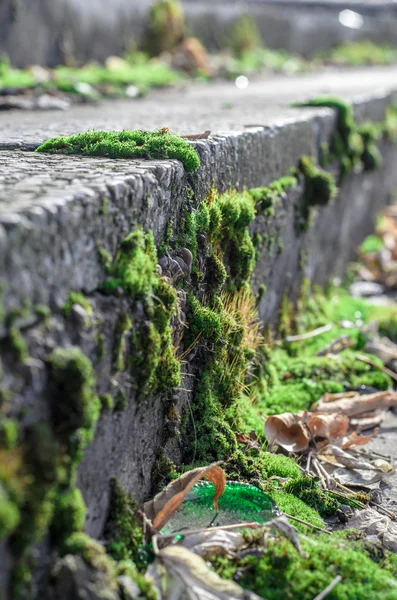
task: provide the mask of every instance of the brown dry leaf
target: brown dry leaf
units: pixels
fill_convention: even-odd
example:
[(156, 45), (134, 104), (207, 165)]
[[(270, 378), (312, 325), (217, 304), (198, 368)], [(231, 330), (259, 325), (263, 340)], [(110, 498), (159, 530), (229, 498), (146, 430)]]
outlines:
[(214, 507), (218, 511), (218, 500), (224, 491), (226, 483), (226, 476), (223, 470), (218, 465), (222, 463), (214, 463), (208, 466), (197, 468), (187, 472), (177, 479), (173, 481), (161, 492), (155, 496), (155, 498), (145, 503), (143, 509), (147, 518), (151, 520), (155, 529), (159, 530), (164, 526), (179, 507), (193, 486), (200, 480), (205, 478), (212, 482), (215, 486)]
[(260, 452), (262, 448), (257, 435), (253, 429), (249, 435), (242, 433), (235, 432), (237, 442), (245, 446), (242, 451), (245, 453), (251, 450)]
[(374, 433), (367, 435), (360, 435), (356, 432), (352, 432), (348, 437), (343, 440), (341, 444), (341, 448), (345, 450), (353, 446), (359, 445), (363, 445), (367, 444), (370, 440), (378, 434), (379, 430), (375, 429)]
[(349, 427), (349, 419), (345, 416), (336, 414), (321, 414), (313, 413), (315, 414), (308, 413), (308, 418), (306, 421), (306, 425), (313, 437), (317, 437), (329, 439), (346, 435)]
[(291, 452), (300, 452), (308, 447), (310, 438), (309, 433), (304, 424), (304, 413), (284, 413), (279, 415), (269, 416), (266, 420), (264, 430), (265, 435), (269, 442), (269, 448), (276, 444)]
[[(379, 471), (379, 469), (369, 462), (355, 457), (347, 452), (336, 446), (330, 444), (327, 448), (332, 454), (338, 463), (350, 469), (365, 470)], [(324, 456), (319, 456), (320, 461)]]
[(382, 423), (386, 416), (386, 410), (381, 410), (379, 411), (375, 411), (361, 415), (356, 418), (350, 418), (350, 424), (353, 429), (358, 432), (368, 430), (376, 427)]
[(330, 413), (334, 412), (341, 413), (349, 417), (355, 416), (373, 411), (379, 408), (389, 408), (393, 406), (397, 406), (397, 393), (387, 392), (378, 392), (373, 394), (357, 395), (354, 397), (347, 396), (332, 402), (323, 397), (316, 403), (311, 408), (312, 411), (324, 413)]

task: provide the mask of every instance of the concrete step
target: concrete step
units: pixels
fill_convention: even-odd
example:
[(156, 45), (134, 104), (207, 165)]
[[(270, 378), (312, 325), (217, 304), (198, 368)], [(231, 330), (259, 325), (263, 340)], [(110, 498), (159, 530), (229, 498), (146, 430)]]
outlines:
[[(126, 295), (105, 297), (99, 290), (107, 275), (98, 249), (115, 255), (122, 238), (139, 226), (153, 231), (156, 244), (160, 244), (171, 221), (177, 232), (187, 214), (197, 208), (213, 184), (219, 192), (265, 185), (285, 175), (306, 154), (318, 161), (321, 143), (329, 141), (336, 124), (336, 115), (331, 109), (290, 109), (291, 102), (326, 92), (341, 95), (353, 103), (357, 120), (383, 120), (386, 108), (397, 101), (396, 69), (353, 71), (327, 79), (327, 89), (322, 75), (291, 79), (277, 78), (249, 85), (243, 93), (233, 83), (188, 89), (185, 95), (167, 91), (136, 103), (105, 104), (96, 108), (78, 108), (62, 117), (52, 114), (0, 115), (3, 136), (0, 157), (0, 276), (4, 317), (0, 333), (1, 360), (3, 367), (1, 390), (13, 396), (7, 405), (9, 415), (18, 419), (22, 431), (38, 421), (49, 421), (51, 397), (47, 359), (54, 348), (77, 345), (94, 365), (97, 393), (124, 394), (126, 405), (122, 411), (105, 411), (98, 420), (93, 441), (87, 447), (77, 475), (88, 510), (85, 530), (94, 537), (101, 537), (109, 503), (109, 478), (114, 477), (140, 501), (148, 497), (152, 487), (152, 472), (161, 448), (176, 462), (181, 461), (183, 445), (176, 432), (169, 432), (168, 408), (170, 403), (183, 413), (194, 399), (194, 379), (201, 363), (193, 351), (182, 362), (182, 384), (165, 395), (158, 393), (142, 398), (136, 383), (136, 374), (127, 370), (115, 371), (113, 359), (120, 315), (131, 312), (139, 319), (140, 304), (131, 306)], [(284, 296), (296, 299), (304, 279), (323, 284), (342, 274), (356, 247), (372, 229), (375, 215), (387, 203), (391, 189), (397, 185), (397, 146), (383, 140), (380, 147), (384, 163), (375, 171), (347, 176), (334, 203), (314, 209), (308, 230), (297, 231), (296, 216), (303, 189), (302, 180), (278, 201), (273, 214), (257, 216), (249, 231), (274, 240), (272, 247), (260, 246), (251, 285), (255, 295), (263, 285), (268, 289), (257, 305), (263, 325), (276, 323)], [(95, 129), (149, 128), (168, 126), (172, 132), (191, 133), (212, 129), (211, 138), (193, 142), (202, 162), (197, 173), (188, 176), (178, 161), (134, 161), (37, 154), (30, 151), (49, 136)], [(16, 309), (25, 307), (14, 322), (27, 346), (29, 358), (18, 361), (11, 346), (7, 318)], [(84, 291), (92, 304), (92, 316), (76, 309), (68, 316), (61, 310), (71, 291)], [(4, 545), (0, 560), (0, 587), (5, 586), (14, 560)], [(44, 322), (37, 305), (49, 307), (50, 318)]]

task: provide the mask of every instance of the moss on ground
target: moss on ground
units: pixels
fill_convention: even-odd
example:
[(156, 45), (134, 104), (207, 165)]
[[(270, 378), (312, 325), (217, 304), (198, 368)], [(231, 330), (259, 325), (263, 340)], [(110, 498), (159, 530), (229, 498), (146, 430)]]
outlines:
[(81, 154), (89, 156), (103, 156), (115, 159), (142, 158), (151, 159), (179, 159), (188, 173), (193, 172), (199, 168), (200, 160), (192, 145), (181, 137), (160, 131), (126, 131), (112, 132), (90, 131), (66, 137), (55, 138), (48, 140), (39, 146), (35, 151), (59, 154)]
[(339, 540), (334, 536), (318, 535), (302, 538), (300, 543), (305, 554), (300, 556), (289, 540), (278, 536), (268, 542), (266, 552), (259, 557), (252, 555), (242, 559), (231, 559), (215, 557), (211, 559), (213, 567), (223, 578), (236, 580), (243, 588), (248, 589), (269, 600), (282, 600), (286, 599), (303, 600), (311, 600), (326, 588), (338, 574), (343, 578), (329, 595), (334, 600), (357, 600), (363, 598), (370, 598), (376, 600), (393, 600), (397, 593), (397, 582), (394, 577), (394, 561), (390, 565), (372, 560), (368, 554), (351, 546), (349, 541)]
[(90, 301), (86, 297), (82, 292), (73, 291), (69, 293), (69, 297), (67, 301), (64, 305), (62, 310), (65, 316), (69, 316), (71, 312), (73, 305), (76, 304), (82, 307), (86, 311), (87, 315), (91, 315), (93, 311), (92, 305)]

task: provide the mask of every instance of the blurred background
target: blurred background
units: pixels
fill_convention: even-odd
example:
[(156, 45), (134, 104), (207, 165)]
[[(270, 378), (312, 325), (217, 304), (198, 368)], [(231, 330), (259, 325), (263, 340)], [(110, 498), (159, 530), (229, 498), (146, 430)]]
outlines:
[[(269, 49), (281, 49), (307, 57), (319, 50), (326, 50), (340, 44), (353, 41), (368, 40), (380, 44), (397, 44), (397, 4), (395, 0), (244, 0), (183, 0), (182, 4), (187, 34), (198, 38), (210, 52), (227, 47), (233, 24), (244, 16), (251, 16), (258, 28), (263, 42)], [(36, 64), (52, 67), (61, 64), (82, 64), (91, 60), (103, 61), (111, 55), (121, 56), (135, 48), (141, 50), (144, 43), (149, 11), (154, 3), (150, 0), (0, 0), (0, 53), (8, 56), (13, 66), (20, 67)]]

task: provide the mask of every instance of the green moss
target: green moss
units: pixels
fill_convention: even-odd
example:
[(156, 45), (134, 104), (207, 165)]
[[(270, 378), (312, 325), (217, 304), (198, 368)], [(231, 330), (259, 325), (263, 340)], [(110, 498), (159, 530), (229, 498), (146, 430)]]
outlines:
[(144, 566), (142, 559), (143, 557), (141, 548), (144, 544), (144, 539), (142, 525), (136, 514), (137, 509), (137, 505), (132, 496), (114, 478), (110, 480), (111, 492), (108, 518), (105, 528), (106, 545), (108, 553), (117, 561), (132, 559), (139, 569)]
[(187, 172), (194, 172), (200, 167), (200, 160), (192, 145), (180, 137), (159, 131), (152, 132), (144, 131), (130, 131), (126, 130), (121, 132), (109, 132), (91, 131), (70, 136), (50, 139), (38, 147), (36, 151), (41, 152), (69, 154), (81, 154), (91, 156), (104, 156), (116, 159), (138, 158), (159, 159), (177, 159), (181, 161)]
[(100, 413), (100, 402), (95, 392), (95, 381), (93, 369), (91, 362), (78, 347), (56, 348), (49, 356), (47, 360), (49, 368), (49, 387), (51, 395), (51, 417), (54, 430), (56, 434), (62, 442), (66, 443), (73, 463), (78, 462), (86, 445), (91, 441), (96, 423)]
[[(283, 489), (273, 489), (268, 492), (278, 506), (281, 511), (298, 518), (318, 527), (324, 528), (325, 524), (319, 513), (316, 509), (311, 507), (298, 497), (292, 494), (287, 492)], [(311, 529), (304, 525), (297, 523), (293, 523), (299, 531), (306, 533)]]
[(312, 538), (301, 538), (301, 545), (305, 554), (299, 555), (290, 542), (284, 538), (276, 537), (268, 542), (267, 549), (259, 558), (253, 555), (243, 559), (235, 560), (214, 557), (211, 561), (216, 571), (225, 578), (233, 578), (238, 573), (238, 583), (244, 588), (249, 589), (269, 600), (282, 600), (286, 599), (303, 600), (311, 600), (328, 586), (338, 574), (343, 578), (331, 593), (333, 600), (356, 600), (363, 598), (370, 598), (374, 600), (392, 600), (397, 594), (397, 584), (390, 572), (385, 571), (364, 553), (351, 548), (349, 542), (339, 540), (334, 536), (320, 535)]
[(266, 212), (264, 214), (269, 214), (267, 211), (272, 208), (277, 198), (283, 196), (287, 190), (293, 188), (298, 184), (298, 178), (294, 175), (288, 175), (272, 182), (267, 186), (249, 189), (248, 191), (254, 200), (257, 207)]
[(227, 39), (229, 47), (237, 57), (241, 57), (245, 54), (255, 50), (262, 46), (262, 41), (260, 32), (258, 26), (251, 16), (245, 15), (238, 18), (231, 26)]
[(9, 347), (12, 351), (18, 361), (23, 362), (29, 357), (29, 353), (27, 344), (19, 328), (12, 326), (8, 332), (8, 339)]
[(69, 316), (71, 312), (73, 305), (76, 304), (82, 307), (86, 311), (87, 315), (91, 315), (93, 311), (91, 302), (80, 292), (72, 291), (69, 295), (68, 301), (64, 305), (62, 309), (65, 316)]
[(337, 190), (334, 178), (331, 173), (329, 173), (319, 168), (315, 165), (310, 157), (306, 156), (302, 156), (299, 165), (299, 169), (303, 175), (305, 182), (304, 201), (307, 206), (319, 205), (323, 206), (328, 204), (332, 201), (336, 194)]
[(352, 107), (341, 99), (330, 97), (318, 97), (298, 106), (305, 106), (328, 107), (335, 110), (337, 114), (337, 126), (332, 136), (327, 157), (323, 157), (324, 162), (340, 161), (340, 180), (342, 181), (346, 175), (355, 170), (360, 169), (368, 171), (375, 169), (381, 164), (382, 158), (376, 144), (379, 137), (387, 129), (388, 113), (386, 113), (385, 122), (376, 124), (368, 122), (358, 126), (355, 120)]
[(159, 0), (152, 5), (149, 12), (147, 26), (143, 46), (144, 50), (151, 56), (157, 56), (164, 52), (171, 52), (182, 40), (184, 36), (184, 19), (182, 6), (179, 0)]
[(116, 567), (111, 558), (106, 555), (105, 549), (101, 544), (82, 532), (74, 532), (63, 543), (61, 549), (62, 555), (72, 554), (81, 556), (82, 559), (90, 566), (104, 573), (108, 576), (109, 582), (114, 582), (116, 571)]
[(18, 506), (14, 500), (9, 495), (0, 483), (0, 540), (2, 540), (9, 536), (17, 527), (20, 521), (20, 514)]
[(376, 234), (371, 234), (364, 240), (360, 246), (360, 252), (364, 254), (369, 254), (377, 252), (383, 248), (383, 242)]
[(294, 460), (285, 456), (268, 452), (264, 452), (261, 456), (261, 462), (267, 477), (277, 476), (285, 478), (289, 478), (296, 479), (301, 477), (301, 471)]
[(127, 344), (126, 337), (128, 333), (132, 327), (132, 322), (128, 315), (124, 313), (120, 313), (117, 319), (115, 330), (114, 338), (113, 355), (113, 366), (116, 371), (123, 371), (125, 368), (125, 357), (127, 348)]
[[(119, 287), (123, 289), (131, 302), (137, 300), (142, 302), (147, 319), (133, 322), (133, 314), (120, 316), (116, 331), (114, 351), (114, 364), (117, 370), (129, 369), (134, 376), (139, 390), (145, 392), (167, 391), (180, 384), (180, 363), (177, 358), (172, 338), (171, 321), (177, 310), (177, 293), (168, 282), (157, 274), (157, 256), (152, 233), (146, 233), (139, 229), (127, 236), (121, 243), (113, 263), (108, 270), (112, 277), (106, 281), (103, 287), (107, 293), (113, 292)], [(129, 331), (129, 340), (127, 344), (126, 332)]]
[(107, 393), (100, 395), (100, 399), (102, 410), (102, 411), (106, 411), (111, 410), (115, 407), (115, 404), (112, 395), (108, 393)]
[(100, 213), (102, 216), (106, 216), (108, 214), (109, 206), (109, 198), (105, 196), (102, 199), (100, 211)]
[(60, 448), (51, 431), (46, 423), (41, 423), (29, 427), (25, 432), (25, 440), (23, 448), (23, 471), (19, 477), (26, 476), (26, 480), (22, 479), (22, 492), (19, 496), (18, 502), (20, 514), (20, 521), (18, 527), (13, 536), (11, 546), (14, 553), (18, 558), (22, 559), (31, 545), (41, 539), (48, 527), (52, 519), (55, 488), (60, 478), (59, 462)]
[(227, 278), (227, 272), (225, 267), (223, 263), (218, 256), (213, 252), (207, 259), (206, 279), (208, 280), (208, 289), (213, 293), (219, 293), (223, 286)]
[(97, 361), (100, 362), (105, 358), (105, 336), (103, 332), (98, 332), (98, 333), (95, 338), (95, 350)]
[(7, 450), (12, 450), (17, 446), (19, 434), (19, 426), (18, 422), (14, 419), (8, 418), (2, 418), (0, 422), (0, 447), (4, 448)]
[(82, 530), (84, 526), (86, 517), (86, 507), (83, 498), (79, 489), (76, 488), (68, 491), (58, 493), (55, 500), (54, 508), (54, 512), (51, 525), (51, 533), (55, 540), (60, 544), (73, 533)]
[(368, 65), (382, 65), (395, 64), (397, 61), (397, 51), (396, 47), (384, 44), (378, 44), (368, 40), (359, 40), (361, 41), (349, 42), (339, 45), (328, 51), (319, 53), (318, 56), (321, 61), (330, 62), (337, 65), (363, 66)]
[(42, 305), (37, 305), (33, 308), (35, 312), (38, 317), (44, 320), (48, 320), (51, 315), (51, 312), (48, 306)]
[(294, 481), (288, 482), (283, 486), (283, 490), (287, 493), (289, 493), (302, 500), (305, 504), (319, 512), (322, 517), (334, 515), (341, 504), (329, 493), (321, 489), (316, 478), (306, 476), (295, 479)]
[(126, 409), (127, 405), (126, 393), (125, 392), (123, 388), (119, 387), (115, 397), (114, 410), (117, 411), (122, 411)]

